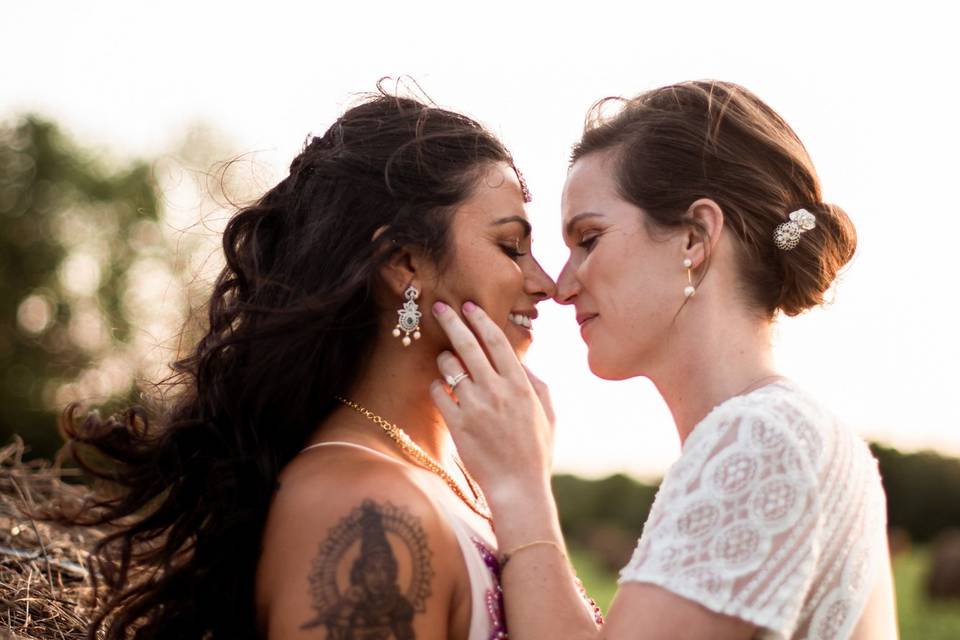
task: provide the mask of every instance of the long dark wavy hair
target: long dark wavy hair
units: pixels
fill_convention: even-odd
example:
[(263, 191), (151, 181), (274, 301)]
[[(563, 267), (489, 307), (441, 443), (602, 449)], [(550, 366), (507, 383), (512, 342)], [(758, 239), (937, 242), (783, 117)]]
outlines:
[(345, 112), (322, 136), (310, 138), (290, 166), (290, 174), (255, 203), (234, 213), (222, 237), (226, 264), (216, 280), (208, 304), (208, 327), (191, 352), (173, 364), (176, 398), (157, 414), (137, 405), (103, 420), (96, 411), (83, 413), (75, 403), (65, 408), (59, 424), (67, 440), (64, 451), (104, 487), (84, 508), (62, 516), (76, 523), (113, 525), (112, 532), (99, 542), (89, 563), (98, 595), (88, 637), (125, 638), (238, 638), (255, 636), (254, 583), (262, 532), (278, 475), (334, 407), (333, 395), (345, 393), (363, 371), (382, 314), (373, 296), (381, 266), (402, 246), (414, 246), (442, 265), (448, 258), (448, 232), (452, 209), (470, 195), (482, 172), (493, 162), (514, 162), (499, 140), (471, 118), (385, 90), (380, 82), (376, 91)]

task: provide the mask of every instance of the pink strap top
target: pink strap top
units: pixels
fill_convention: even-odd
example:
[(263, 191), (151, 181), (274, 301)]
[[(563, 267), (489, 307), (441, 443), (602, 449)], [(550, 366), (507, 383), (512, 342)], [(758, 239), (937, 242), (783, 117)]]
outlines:
[[(507, 638), (503, 609), (503, 596), (499, 581), (500, 570), (496, 542), (490, 533), (480, 531), (461, 515), (464, 508), (457, 497), (441, 479), (431, 474), (429, 478), (436, 484), (427, 495), (447, 520), (458, 541), (470, 581), (471, 603), (471, 622), (468, 636), (469, 640), (494, 640)], [(372, 448), (346, 441), (331, 441), (306, 446), (301, 452), (316, 448), (331, 446), (342, 446), (361, 450), (397, 464), (405, 463)]]

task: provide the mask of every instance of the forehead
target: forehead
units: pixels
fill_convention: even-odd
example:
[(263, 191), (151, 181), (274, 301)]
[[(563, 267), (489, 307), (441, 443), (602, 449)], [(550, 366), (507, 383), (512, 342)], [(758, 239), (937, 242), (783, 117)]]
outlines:
[(458, 216), (458, 223), (467, 224), (485, 224), (504, 217), (517, 215), (526, 218), (524, 203), (524, 193), (514, 168), (506, 163), (495, 163), (482, 171), (471, 194), (458, 208)]
[(618, 194), (614, 178), (616, 165), (614, 157), (609, 153), (593, 153), (579, 159), (570, 167), (561, 198), (562, 222), (564, 227), (570, 219), (579, 214), (587, 211), (600, 212), (610, 209), (614, 205), (623, 201)]

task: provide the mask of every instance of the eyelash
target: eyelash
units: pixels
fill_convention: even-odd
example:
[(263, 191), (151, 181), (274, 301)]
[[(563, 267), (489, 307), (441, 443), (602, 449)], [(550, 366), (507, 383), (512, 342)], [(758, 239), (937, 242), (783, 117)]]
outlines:
[(516, 261), (521, 257), (527, 255), (527, 252), (521, 252), (517, 249), (513, 247), (505, 245), (502, 245), (503, 251), (511, 258)]
[(600, 234), (597, 234), (592, 236), (583, 238), (581, 240), (576, 246), (583, 248), (588, 252), (592, 249), (596, 242)]

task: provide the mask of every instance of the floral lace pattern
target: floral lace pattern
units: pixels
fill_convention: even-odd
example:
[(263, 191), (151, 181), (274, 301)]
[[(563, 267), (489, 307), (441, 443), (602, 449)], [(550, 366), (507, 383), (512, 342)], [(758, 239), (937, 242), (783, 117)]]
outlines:
[(633, 557), (621, 573), (620, 582), (637, 581), (653, 583), (715, 611), (747, 620), (765, 631), (765, 637), (827, 639), (848, 637), (862, 612), (885, 555), (885, 500), (875, 461), (862, 439), (844, 428), (790, 383), (776, 383), (724, 402), (700, 422), (686, 440), (681, 457), (666, 474)]

